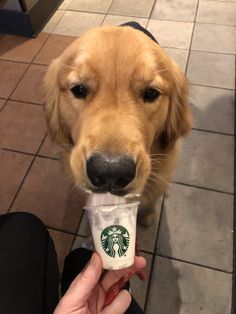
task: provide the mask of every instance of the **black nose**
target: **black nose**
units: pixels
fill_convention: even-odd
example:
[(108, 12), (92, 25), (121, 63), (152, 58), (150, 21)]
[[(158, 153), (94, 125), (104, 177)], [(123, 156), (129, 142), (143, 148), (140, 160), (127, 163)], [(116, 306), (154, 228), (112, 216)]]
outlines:
[(88, 177), (95, 187), (106, 191), (110, 191), (116, 189), (120, 189), (125, 187), (134, 179), (136, 170), (136, 166), (134, 161), (129, 157), (125, 155), (112, 156), (108, 156), (103, 154), (93, 154), (87, 161), (87, 173)]

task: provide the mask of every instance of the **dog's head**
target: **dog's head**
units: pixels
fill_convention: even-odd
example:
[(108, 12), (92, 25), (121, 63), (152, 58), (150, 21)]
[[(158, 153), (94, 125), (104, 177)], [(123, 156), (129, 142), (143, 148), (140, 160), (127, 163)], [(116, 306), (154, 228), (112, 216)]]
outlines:
[(49, 68), (45, 79), (46, 95), (46, 115), (51, 133), (56, 140), (68, 151), (70, 166), (77, 185), (98, 192), (110, 191), (115, 194), (140, 193), (144, 187), (150, 172), (150, 162), (149, 153), (154, 142), (159, 141), (164, 150), (170, 149), (179, 137), (184, 135), (190, 130), (191, 118), (188, 107), (188, 96), (186, 79), (177, 65), (169, 58), (161, 47), (140, 31), (127, 27), (104, 26), (90, 30), (74, 42), (60, 57), (53, 61)]

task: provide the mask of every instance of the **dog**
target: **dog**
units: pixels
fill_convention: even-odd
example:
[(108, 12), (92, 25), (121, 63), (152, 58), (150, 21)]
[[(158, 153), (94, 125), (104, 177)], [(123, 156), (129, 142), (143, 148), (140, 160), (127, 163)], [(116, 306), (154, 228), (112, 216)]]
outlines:
[(155, 41), (152, 35), (128, 24), (121, 26), (100, 26), (87, 31), (70, 46), (56, 59), (50, 65), (44, 80), (46, 100), (45, 112), (50, 132), (55, 141), (63, 147), (65, 159), (69, 169), (79, 190), (88, 190), (98, 193), (109, 192), (116, 195), (137, 194), (141, 195), (139, 219), (142, 224), (148, 226), (155, 220), (155, 200), (165, 192), (174, 172), (180, 149), (180, 138), (188, 133), (191, 128), (192, 119), (188, 101), (188, 86), (187, 79), (178, 66)]

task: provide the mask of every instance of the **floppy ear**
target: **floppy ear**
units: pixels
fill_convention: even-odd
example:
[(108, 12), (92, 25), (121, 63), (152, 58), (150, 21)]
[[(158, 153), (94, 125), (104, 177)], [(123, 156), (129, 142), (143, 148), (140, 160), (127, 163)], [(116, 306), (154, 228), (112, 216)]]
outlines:
[(176, 141), (179, 137), (187, 135), (191, 128), (192, 122), (192, 118), (189, 105), (188, 92), (188, 83), (186, 78), (179, 67), (175, 62), (171, 60), (172, 64), (171, 72), (172, 74), (173, 85), (171, 93), (170, 98), (169, 110), (164, 132), (162, 134), (162, 143), (165, 148), (173, 146)]
[(68, 149), (68, 147), (71, 143), (71, 138), (67, 129), (60, 117), (59, 103), (60, 99), (60, 91), (58, 82), (59, 64), (59, 59), (55, 59), (50, 65), (45, 76), (44, 81), (45, 98), (46, 102), (45, 109), (45, 113), (48, 124), (49, 131), (52, 138), (62, 146)]

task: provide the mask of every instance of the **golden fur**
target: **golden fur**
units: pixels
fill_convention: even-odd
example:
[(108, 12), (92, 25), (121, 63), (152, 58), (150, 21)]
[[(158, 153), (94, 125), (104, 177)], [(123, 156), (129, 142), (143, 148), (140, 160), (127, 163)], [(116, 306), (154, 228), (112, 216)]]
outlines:
[[(55, 140), (64, 148), (76, 185), (82, 189), (91, 189), (91, 184), (86, 174), (86, 161), (93, 152), (105, 152), (111, 154), (125, 154), (131, 156), (137, 164), (135, 179), (128, 185), (127, 190), (133, 193), (141, 193), (142, 222), (147, 225), (153, 220), (155, 199), (165, 191), (174, 171), (179, 149), (179, 138), (187, 134), (191, 127), (191, 116), (188, 104), (188, 87), (186, 79), (178, 66), (170, 59), (162, 48), (140, 31), (128, 27), (102, 26), (91, 30), (87, 32), (73, 43), (61, 56), (53, 61), (49, 68), (45, 78), (46, 98), (46, 115), (50, 131)], [(160, 97), (152, 103), (143, 102), (142, 91), (148, 87), (157, 88), (161, 93)], [(84, 99), (78, 99), (74, 97), (70, 90), (75, 84), (86, 84), (89, 88), (89, 95)]]

